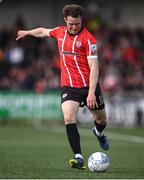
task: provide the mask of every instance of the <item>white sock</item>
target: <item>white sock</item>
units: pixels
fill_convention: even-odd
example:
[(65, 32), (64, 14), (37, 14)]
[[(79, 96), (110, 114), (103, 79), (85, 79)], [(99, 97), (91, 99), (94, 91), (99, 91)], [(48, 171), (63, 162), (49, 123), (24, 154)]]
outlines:
[(95, 129), (97, 136), (101, 137), (102, 135), (103, 137), (103, 132), (99, 132), (95, 127)]
[(80, 154), (75, 154), (75, 158), (79, 158), (83, 159), (83, 156)]

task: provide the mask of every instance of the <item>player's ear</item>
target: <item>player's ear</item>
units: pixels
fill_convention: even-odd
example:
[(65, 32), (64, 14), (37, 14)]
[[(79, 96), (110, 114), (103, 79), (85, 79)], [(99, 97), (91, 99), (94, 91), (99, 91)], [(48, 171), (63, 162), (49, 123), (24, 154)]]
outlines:
[(65, 23), (67, 23), (67, 18), (65, 16), (64, 19)]

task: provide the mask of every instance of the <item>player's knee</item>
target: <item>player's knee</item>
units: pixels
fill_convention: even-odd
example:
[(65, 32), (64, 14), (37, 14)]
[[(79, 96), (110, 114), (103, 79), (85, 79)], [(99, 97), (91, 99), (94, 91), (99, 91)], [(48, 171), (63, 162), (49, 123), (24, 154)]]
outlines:
[(96, 120), (97, 120), (98, 123), (102, 125), (106, 125), (107, 124), (107, 120), (106, 115), (101, 115), (103, 116), (98, 116)]
[(69, 124), (76, 123), (76, 121), (74, 117), (69, 115), (64, 115), (64, 120), (65, 124)]

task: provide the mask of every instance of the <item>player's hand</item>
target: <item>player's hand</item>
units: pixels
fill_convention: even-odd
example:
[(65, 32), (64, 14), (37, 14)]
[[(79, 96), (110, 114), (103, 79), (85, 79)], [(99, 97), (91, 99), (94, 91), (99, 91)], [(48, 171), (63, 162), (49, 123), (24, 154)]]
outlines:
[(28, 31), (21, 30), (19, 31), (18, 31), (17, 35), (16, 40), (20, 40), (19, 39), (23, 38), (28, 35)]
[(90, 109), (95, 109), (95, 108), (97, 105), (96, 98), (95, 94), (91, 93), (91, 95), (89, 92), (87, 99), (87, 107)]

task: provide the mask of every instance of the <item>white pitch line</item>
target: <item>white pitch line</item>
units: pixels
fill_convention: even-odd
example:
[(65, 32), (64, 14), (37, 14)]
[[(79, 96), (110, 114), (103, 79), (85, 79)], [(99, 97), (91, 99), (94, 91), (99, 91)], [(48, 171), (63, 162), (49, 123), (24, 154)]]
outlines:
[[(131, 142), (144, 144), (144, 137), (130, 135), (117, 133), (107, 132), (105, 134), (108, 138), (109, 139), (121, 141), (124, 141)], [(90, 136), (90, 134), (87, 134), (86, 131), (82, 131), (84, 130), (81, 131), (82, 135), (86, 136)]]
[[(108, 138), (109, 139), (121, 141), (124, 141), (136, 143), (144, 144), (144, 137), (137, 136), (131, 135), (117, 133), (107, 132), (105, 134)], [(80, 128), (80, 134), (83, 136), (89, 137), (93, 135), (94, 134), (90, 131), (92, 130), (84, 129)], [(63, 127), (61, 127), (57, 129), (52, 129), (53, 131), (58, 132), (65, 132)]]
[(144, 144), (144, 138), (142, 137), (137, 136), (129, 135), (124, 134), (116, 133), (107, 132), (106, 135), (107, 135), (109, 139), (117, 140), (124, 141), (132, 142), (136, 143), (140, 143)]

